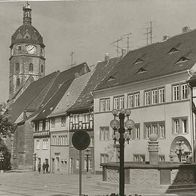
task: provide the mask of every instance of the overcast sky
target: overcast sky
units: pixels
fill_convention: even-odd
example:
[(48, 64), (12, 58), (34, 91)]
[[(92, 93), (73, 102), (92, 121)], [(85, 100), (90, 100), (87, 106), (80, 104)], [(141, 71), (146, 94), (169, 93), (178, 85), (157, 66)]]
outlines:
[[(163, 34), (171, 36), (181, 33), (182, 27), (188, 26), (192, 29), (196, 29), (196, 0), (87, 0), (79, 0), (77, 1), (30, 1), (32, 12), (32, 24), (40, 33), (43, 37), (46, 48), (46, 74), (50, 73), (57, 70), (63, 70), (69, 65), (71, 60), (70, 55), (71, 51), (75, 52), (74, 62), (79, 63), (86, 62), (90, 65), (95, 64), (99, 61), (103, 60), (105, 53), (109, 53), (112, 58), (116, 55), (115, 48), (111, 43), (119, 38), (123, 35), (131, 32), (132, 36), (130, 40), (131, 49), (140, 47), (146, 45), (146, 37), (145, 33), (150, 21), (153, 23), (153, 42), (162, 41)], [(11, 41), (11, 36), (22, 23), (23, 12), (22, 8), (25, 2), (21, 1), (10, 1), (4, 2), (0, 0), (0, 64), (1, 68), (0, 75), (0, 101), (6, 101), (8, 98), (9, 58), (10, 52), (9, 48)], [(126, 38), (119, 46), (126, 47)]]

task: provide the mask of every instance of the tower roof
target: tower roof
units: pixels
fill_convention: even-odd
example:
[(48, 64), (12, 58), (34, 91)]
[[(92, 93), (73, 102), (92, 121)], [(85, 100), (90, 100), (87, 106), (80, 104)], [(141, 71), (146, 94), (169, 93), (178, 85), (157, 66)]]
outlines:
[(12, 36), (11, 41), (11, 46), (12, 48), (13, 44), (21, 43), (25, 43), (38, 44), (42, 46), (42, 47), (46, 47), (45, 46), (43, 43), (43, 39), (41, 35), (37, 30), (36, 28), (31, 25), (31, 11), (30, 4), (27, 2), (23, 7), (23, 25), (20, 26), (15, 32)]

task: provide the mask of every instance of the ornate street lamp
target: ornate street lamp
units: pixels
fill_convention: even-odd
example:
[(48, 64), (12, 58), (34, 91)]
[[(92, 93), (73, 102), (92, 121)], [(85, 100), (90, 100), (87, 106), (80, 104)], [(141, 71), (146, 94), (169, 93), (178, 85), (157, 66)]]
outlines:
[[(123, 109), (119, 112), (117, 110), (113, 110), (112, 113), (114, 117), (114, 118), (110, 123), (110, 125), (114, 131), (113, 138), (115, 144), (117, 140), (118, 142), (119, 140), (120, 148), (120, 162), (119, 179), (119, 196), (124, 196), (124, 156), (124, 146), (125, 140), (126, 140), (128, 144), (130, 139), (131, 134), (131, 130), (133, 129), (135, 124), (133, 120), (129, 119), (130, 113), (131, 115), (131, 110), (127, 110)], [(127, 117), (127, 119), (125, 122), (125, 117)], [(119, 120), (116, 119), (118, 116)]]

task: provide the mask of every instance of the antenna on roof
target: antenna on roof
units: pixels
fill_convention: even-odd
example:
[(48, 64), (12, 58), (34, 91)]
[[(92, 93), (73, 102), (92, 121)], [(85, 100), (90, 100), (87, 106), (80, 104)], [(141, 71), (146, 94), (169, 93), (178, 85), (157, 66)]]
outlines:
[[(122, 36), (120, 39), (118, 39), (110, 44), (114, 45), (116, 48), (117, 56), (118, 58), (119, 55), (119, 49), (122, 50), (122, 47), (119, 47), (119, 42), (123, 40)], [(117, 45), (115, 45), (115, 44), (116, 44)]]
[(74, 54), (76, 54), (72, 51), (70, 54), (71, 59), (71, 63), (70, 66), (71, 66), (75, 65), (74, 58)]
[[(153, 37), (153, 33), (152, 29), (153, 29), (152, 25), (152, 21), (150, 21), (149, 25), (150, 26), (146, 28), (147, 33), (146, 31), (145, 35), (146, 33), (146, 37), (147, 45), (148, 45), (153, 43), (153, 39), (152, 41)], [(150, 42), (149, 43), (149, 41), (150, 41)]]
[(128, 34), (123, 35), (127, 37), (127, 52), (129, 52), (130, 48), (130, 36), (133, 34), (131, 33), (126, 33)]

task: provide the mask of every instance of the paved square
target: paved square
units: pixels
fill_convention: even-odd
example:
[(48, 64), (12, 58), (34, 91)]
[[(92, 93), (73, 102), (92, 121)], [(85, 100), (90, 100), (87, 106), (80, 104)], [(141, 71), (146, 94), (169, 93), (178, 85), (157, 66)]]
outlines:
[[(79, 175), (72, 175), (50, 174), (40, 174), (33, 172), (10, 172), (8, 173), (0, 173), (0, 196), (74, 196), (79, 195), (79, 187), (78, 183)], [(101, 175), (93, 175), (89, 176), (83, 175), (82, 182), (82, 189), (83, 187), (82, 193), (91, 196), (98, 196), (105, 195), (111, 193), (118, 193), (118, 184), (113, 184), (103, 183), (101, 180)], [(178, 195), (181, 196), (195, 196), (196, 192), (193, 193), (170, 194), (170, 196)], [(156, 194), (142, 194), (142, 196), (159, 196)]]

